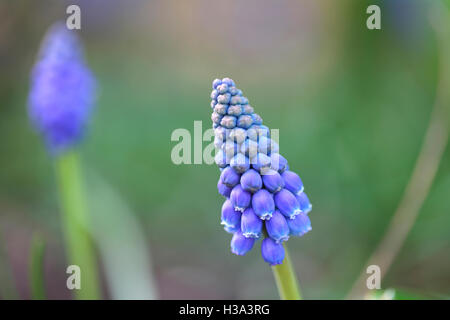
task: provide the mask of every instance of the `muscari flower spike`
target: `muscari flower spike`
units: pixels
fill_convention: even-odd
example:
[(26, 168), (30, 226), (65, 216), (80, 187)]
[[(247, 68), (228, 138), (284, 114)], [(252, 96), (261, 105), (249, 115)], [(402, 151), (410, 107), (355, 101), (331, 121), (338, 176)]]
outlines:
[(244, 255), (251, 250), (258, 239), (264, 238), (261, 245), (261, 253), (264, 260), (271, 265), (281, 264), (284, 260), (285, 252), (282, 243), (288, 240), (290, 236), (301, 236), (311, 230), (311, 223), (308, 215), (312, 207), (304, 190), (303, 182), (297, 174), (290, 170), (287, 160), (279, 153), (279, 145), (270, 138), (270, 129), (263, 125), (262, 119), (249, 104), (248, 100), (236, 86), (234, 81), (229, 78), (215, 79), (212, 85), (213, 89), (211, 93), (212, 122), (215, 134), (214, 143), (217, 149), (215, 161), (221, 170), (221, 174), (217, 185), (219, 193), (226, 198), (222, 208), (221, 222), (227, 232), (232, 233), (231, 252), (237, 255)]
[(42, 135), (48, 150), (51, 154), (56, 155), (71, 148), (82, 139), (85, 127), (95, 100), (95, 80), (90, 70), (85, 64), (81, 44), (75, 32), (67, 29), (64, 23), (57, 23), (50, 28), (42, 42), (38, 58), (31, 75), (31, 85), (28, 103), (29, 116), (32, 124), (38, 132)]

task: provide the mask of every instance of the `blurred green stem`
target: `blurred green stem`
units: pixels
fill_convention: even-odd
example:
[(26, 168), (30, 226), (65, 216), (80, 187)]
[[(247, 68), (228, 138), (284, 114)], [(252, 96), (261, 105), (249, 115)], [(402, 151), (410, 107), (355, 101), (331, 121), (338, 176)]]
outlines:
[(45, 299), (44, 274), (44, 262), (45, 244), (41, 236), (37, 235), (33, 236), (31, 247), (30, 277), (31, 285), (31, 295), (32, 299), (39, 300)]
[(436, 96), (428, 127), (426, 131), (423, 143), (410, 179), (406, 187), (402, 198), (390, 222), (385, 234), (366, 264), (348, 296), (349, 299), (363, 299), (369, 291), (366, 285), (367, 276), (366, 267), (370, 265), (378, 265), (381, 271), (381, 278), (387, 273), (395, 258), (401, 249), (406, 238), (414, 224), (433, 183), (435, 177), (448, 142), (449, 127), (450, 81), (450, 11), (439, 1), (434, 1), (431, 7), (430, 14), (430, 21), (434, 29), (438, 43), (439, 63), (439, 75)]
[(82, 184), (81, 173), (78, 155), (75, 151), (69, 151), (59, 156), (56, 160), (56, 169), (58, 178), (62, 210), (62, 219), (65, 236), (69, 265), (76, 265), (80, 267), (81, 273), (81, 289), (74, 289), (75, 293), (77, 299), (98, 299), (100, 295), (99, 283), (97, 273), (97, 265), (91, 237), (88, 227), (88, 217), (85, 205)]
[(293, 269), (290, 258), (287, 246), (285, 243), (283, 244), (285, 251), (285, 258), (283, 264), (273, 266), (272, 268), (281, 300), (301, 300), (301, 295), (294, 269)]

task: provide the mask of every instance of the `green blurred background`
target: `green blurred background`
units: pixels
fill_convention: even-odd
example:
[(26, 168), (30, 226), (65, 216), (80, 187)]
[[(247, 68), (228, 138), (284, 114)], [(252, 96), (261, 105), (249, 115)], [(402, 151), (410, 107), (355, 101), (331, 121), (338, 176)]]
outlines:
[[(435, 98), (439, 72), (437, 42), (427, 16), (432, 1), (406, 0), (376, 1), (345, 0), (221, 1), (194, 0), (190, 1), (48, 1), (0, 0), (0, 275), (1, 297), (29, 298), (28, 257), (33, 233), (38, 232), (44, 237), (47, 247), (45, 258), (46, 289), (49, 298), (71, 298), (65, 286), (65, 261), (57, 193), (52, 161), (45, 151), (40, 139), (29, 126), (26, 109), (30, 70), (45, 31), (54, 21), (66, 19), (66, 5), (78, 4), (83, 12), (81, 36), (86, 47), (86, 58), (99, 82), (98, 102), (88, 134), (81, 148), (87, 194), (97, 215), (100, 211), (106, 224), (93, 231), (110, 228), (110, 249), (119, 255), (130, 248), (118, 248), (131, 231), (118, 223), (111, 228), (108, 217), (126, 213), (145, 244), (142, 248), (148, 256), (144, 270), (159, 298), (276, 299), (277, 294), (270, 268), (262, 260), (258, 246), (245, 257), (233, 256), (229, 249), (230, 236), (220, 227), (220, 209), (223, 200), (215, 188), (220, 173), (214, 165), (174, 165), (171, 161), (171, 132), (178, 127), (193, 131), (193, 120), (202, 120), (204, 129), (210, 127), (209, 95), (213, 78), (232, 77), (270, 128), (280, 128), (280, 146), (291, 167), (301, 175), (314, 208), (310, 215), (314, 230), (302, 238), (289, 241), (291, 254), (305, 298), (344, 299), (385, 230), (406, 186), (419, 152)], [(449, 296), (450, 292), (450, 181), (449, 150), (446, 151), (430, 193), (406, 242), (382, 283), (382, 288), (394, 288), (423, 297)], [(379, 4), (382, 12), (382, 30), (366, 29), (368, 4)], [(102, 259), (102, 275), (106, 297), (115, 298), (108, 280), (108, 262)], [(110, 193), (103, 198), (94, 190), (92, 179), (101, 179)], [(108, 196), (120, 202), (121, 213), (115, 213), (117, 206), (108, 205)]]

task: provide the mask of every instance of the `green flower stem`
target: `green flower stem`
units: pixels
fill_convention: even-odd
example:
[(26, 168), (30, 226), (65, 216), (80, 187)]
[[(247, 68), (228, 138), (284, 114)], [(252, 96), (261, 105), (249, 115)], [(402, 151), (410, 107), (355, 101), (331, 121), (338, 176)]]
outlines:
[(68, 263), (70, 265), (76, 265), (80, 267), (81, 275), (81, 289), (74, 289), (75, 293), (77, 299), (100, 299), (100, 292), (97, 271), (97, 264), (89, 230), (88, 216), (84, 200), (81, 173), (78, 155), (75, 151), (69, 151), (59, 156), (56, 160), (56, 169), (59, 186), (62, 210), (62, 220), (66, 244)]
[(30, 267), (29, 271), (31, 288), (31, 295), (32, 299), (39, 300), (45, 299), (46, 293), (45, 295), (44, 274), (44, 264), (45, 244), (41, 236), (34, 234), (31, 246), (30, 259)]
[(284, 243), (285, 254), (285, 258), (283, 264), (273, 266), (272, 268), (281, 300), (302, 300), (300, 290), (296, 276), (292, 266), (288, 251), (287, 245)]

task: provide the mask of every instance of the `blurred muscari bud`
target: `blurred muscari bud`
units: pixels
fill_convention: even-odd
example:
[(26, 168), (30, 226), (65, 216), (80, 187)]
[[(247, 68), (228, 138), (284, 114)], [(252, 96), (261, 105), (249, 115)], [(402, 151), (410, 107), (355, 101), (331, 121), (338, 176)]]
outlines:
[(256, 127), (257, 132), (259, 137), (265, 136), (265, 137), (269, 138), (271, 137), (270, 130), (267, 126), (263, 125), (260, 125)]
[(271, 154), (274, 153), (276, 154), (279, 153), (279, 146), (277, 142), (276, 142), (272, 139), (270, 139), (270, 152)]
[(216, 89), (218, 85), (222, 84), (222, 80), (219, 79), (215, 79), (212, 84), (212, 88), (215, 89)]
[(254, 111), (253, 107), (247, 104), (244, 104), (243, 102), (243, 114), (251, 115)]
[(259, 125), (253, 124), (248, 130), (248, 134), (249, 138), (255, 141), (260, 141), (258, 140), (262, 137), (270, 138), (270, 132), (269, 128), (263, 125)]
[(241, 115), (240, 117), (239, 115), (237, 122), (237, 126), (245, 129), (249, 128), (252, 124), (252, 117), (249, 115)]
[(288, 226), (289, 226), (290, 234), (296, 236), (301, 236), (303, 235), (312, 229), (311, 226), (310, 220), (306, 213), (302, 212), (296, 216), (292, 219), (286, 219)]
[(283, 262), (285, 255), (285, 251), (283, 245), (280, 243), (276, 243), (273, 239), (269, 238), (265, 238), (262, 242), (261, 249), (262, 256), (264, 260), (272, 266), (280, 264)]
[(239, 174), (235, 172), (232, 168), (228, 166), (221, 172), (220, 180), (221, 178), (222, 183), (231, 188), (238, 184), (241, 178)]
[(252, 207), (256, 215), (260, 217), (260, 219), (265, 220), (269, 220), (272, 216), (273, 213), (275, 209), (275, 205), (273, 197), (271, 193), (264, 189), (261, 189), (255, 193), (252, 198)]
[(285, 184), (285, 188), (290, 191), (294, 194), (297, 195), (303, 192), (304, 189), (302, 181), (298, 175), (294, 172), (290, 171), (286, 171), (282, 173), (282, 177), (284, 180)]
[(284, 188), (284, 181), (281, 176), (278, 172), (272, 169), (270, 169), (266, 171), (264, 175), (262, 175), (262, 180), (265, 188), (270, 191), (270, 192), (275, 193), (279, 191)]
[(231, 243), (231, 252), (237, 255), (244, 255), (251, 250), (254, 244), (255, 240), (254, 238), (248, 238), (244, 236), (240, 230), (236, 232), (235, 232), (232, 238)]
[(228, 89), (228, 85), (223, 83), (223, 84), (218, 85), (216, 88), (216, 89), (218, 93), (216, 97), (217, 99), (219, 94), (223, 94), (227, 93)]
[(236, 172), (241, 173), (242, 173), (248, 170), (250, 166), (250, 162), (248, 158), (244, 155), (240, 153), (237, 153), (230, 161), (230, 165)]
[(248, 139), (243, 143), (242, 142), (241, 147), (240, 152), (244, 154), (249, 158), (251, 159), (255, 157), (257, 155), (258, 151), (258, 143), (252, 140)]
[(217, 98), (219, 94), (218, 90), (215, 90), (215, 89), (211, 91), (211, 96), (210, 94), (211, 99), (215, 100), (217, 103)]
[(272, 215), (271, 219), (265, 222), (266, 229), (268, 234), (276, 243), (280, 243), (289, 239), (290, 230), (287, 222), (285, 217), (277, 210), (275, 210)]
[(248, 238), (259, 238), (262, 234), (263, 223), (261, 219), (256, 215), (251, 207), (245, 210), (242, 214), (241, 219), (241, 230), (244, 236)]
[(285, 170), (287, 165), (287, 161), (284, 157), (277, 153), (272, 153), (270, 157), (271, 159), (271, 168), (274, 170), (278, 171), (279, 173), (283, 173)]
[(220, 114), (214, 111), (211, 116), (211, 119), (214, 124), (220, 124), (223, 118), (223, 115)]
[(252, 116), (252, 120), (253, 124), (260, 125), (264, 122), (263, 121), (262, 119), (258, 114), (254, 113), (250, 116)]
[(230, 159), (236, 155), (237, 155), (239, 148), (238, 144), (230, 140), (227, 140), (221, 147), (222, 149), (229, 158), (230, 156)]
[(217, 186), (218, 192), (223, 196), (227, 198), (230, 196), (232, 189), (232, 188), (227, 186), (219, 179)]
[(268, 168), (266, 169), (270, 168), (271, 161), (270, 157), (265, 154), (261, 153), (258, 153), (254, 158), (253, 156), (251, 163), (253, 168), (261, 173), (263, 169)]
[[(258, 152), (268, 155), (269, 154), (272, 152), (272, 147), (274, 147), (276, 149), (278, 148), (277, 144), (271, 139), (266, 137), (267, 136), (261, 136), (258, 142)], [(273, 150), (276, 152), (279, 150), (275, 150)]]
[(237, 117), (241, 115), (242, 111), (242, 107), (239, 105), (232, 105), (227, 109), (227, 113), (230, 115), (235, 116)]
[(216, 164), (221, 168), (225, 168), (228, 164), (230, 164), (231, 159), (230, 158), (222, 149), (218, 149), (214, 159)]
[(298, 202), (295, 197), (291, 192), (286, 189), (282, 189), (282, 190), (278, 192), (274, 195), (274, 199), (276, 207), (277, 207), (282, 214), (291, 219), (292, 219), (301, 212)]
[(234, 106), (239, 106), (240, 110), (242, 111), (242, 107), (240, 105), (242, 101), (242, 97), (238, 96), (239, 95), (235, 95), (231, 97), (230, 104)]
[(246, 130), (241, 128), (235, 128), (231, 130), (229, 135), (229, 139), (239, 144), (243, 143), (245, 141), (246, 137)]
[(251, 127), (247, 129), (247, 136), (249, 140), (257, 142), (258, 140), (258, 132), (256, 126), (257, 125), (252, 125)]
[(224, 203), (222, 207), (221, 218), (221, 224), (225, 227), (227, 231), (230, 231), (235, 232), (240, 229), (241, 221), (241, 212), (235, 210), (235, 209), (231, 201), (227, 199)]
[(266, 237), (263, 241), (261, 249), (262, 255), (265, 261), (272, 265), (281, 264), (284, 258), (284, 249), (280, 242), (287, 241), (290, 235), (300, 236), (311, 230), (311, 223), (306, 213), (311, 210), (311, 205), (307, 196), (303, 191), (303, 185), (300, 178), (293, 172), (289, 171), (289, 166), (287, 160), (279, 154), (279, 145), (270, 138), (270, 132), (268, 127), (262, 124), (262, 119), (249, 104), (248, 100), (229, 78), (214, 79), (211, 105), (213, 112), (214, 144), (218, 149), (215, 160), (221, 171), (221, 175), (217, 186), (220, 194), (227, 198), (222, 208), (222, 223), (226, 231), (234, 234), (231, 243), (232, 252), (242, 256), (252, 249), (255, 240), (261, 237), (264, 229)]
[(216, 138), (223, 141), (227, 140), (231, 131), (230, 130), (223, 127), (219, 127), (215, 129), (214, 130), (215, 138)]
[(232, 96), (234, 96), (238, 95), (239, 91), (236, 87), (233, 86), (229, 88), (229, 91)]
[[(236, 117), (227, 115), (220, 119), (220, 125), (228, 129), (231, 129), (235, 127), (236, 125)], [(214, 120), (213, 121), (214, 123)]]
[(95, 80), (91, 72), (85, 63), (83, 57), (82, 46), (75, 32), (67, 29), (64, 23), (57, 23), (50, 28), (43, 41), (38, 57), (31, 74), (31, 84), (28, 102), (28, 109), (31, 122), (37, 131), (43, 136), (47, 148), (51, 154), (56, 155), (73, 147), (82, 139), (95, 99)]
[(252, 169), (248, 169), (240, 178), (240, 183), (243, 189), (252, 193), (254, 193), (260, 189), (261, 189), (262, 185), (262, 180), (260, 174), (256, 171)]
[(229, 86), (235, 86), (235, 82), (231, 79), (227, 77), (226, 77), (222, 79), (222, 83), (224, 83), (228, 85)]
[(299, 204), (301, 211), (305, 213), (305, 214), (309, 213), (312, 209), (312, 206), (305, 192), (303, 192), (295, 196)]
[(230, 102), (231, 98), (231, 94), (227, 93), (223, 94), (220, 94), (217, 98), (217, 102), (221, 104), (228, 104)]
[(226, 105), (217, 103), (217, 104), (214, 105), (214, 112), (220, 115), (226, 115), (228, 108), (228, 106)]
[(216, 136), (215, 135), (214, 142), (214, 146), (218, 149), (220, 149), (224, 143), (224, 141)]
[(231, 202), (233, 205), (235, 210), (243, 212), (246, 208), (250, 206), (252, 197), (249, 191), (244, 190), (240, 184), (237, 184), (232, 190), (230, 194), (230, 198)]

